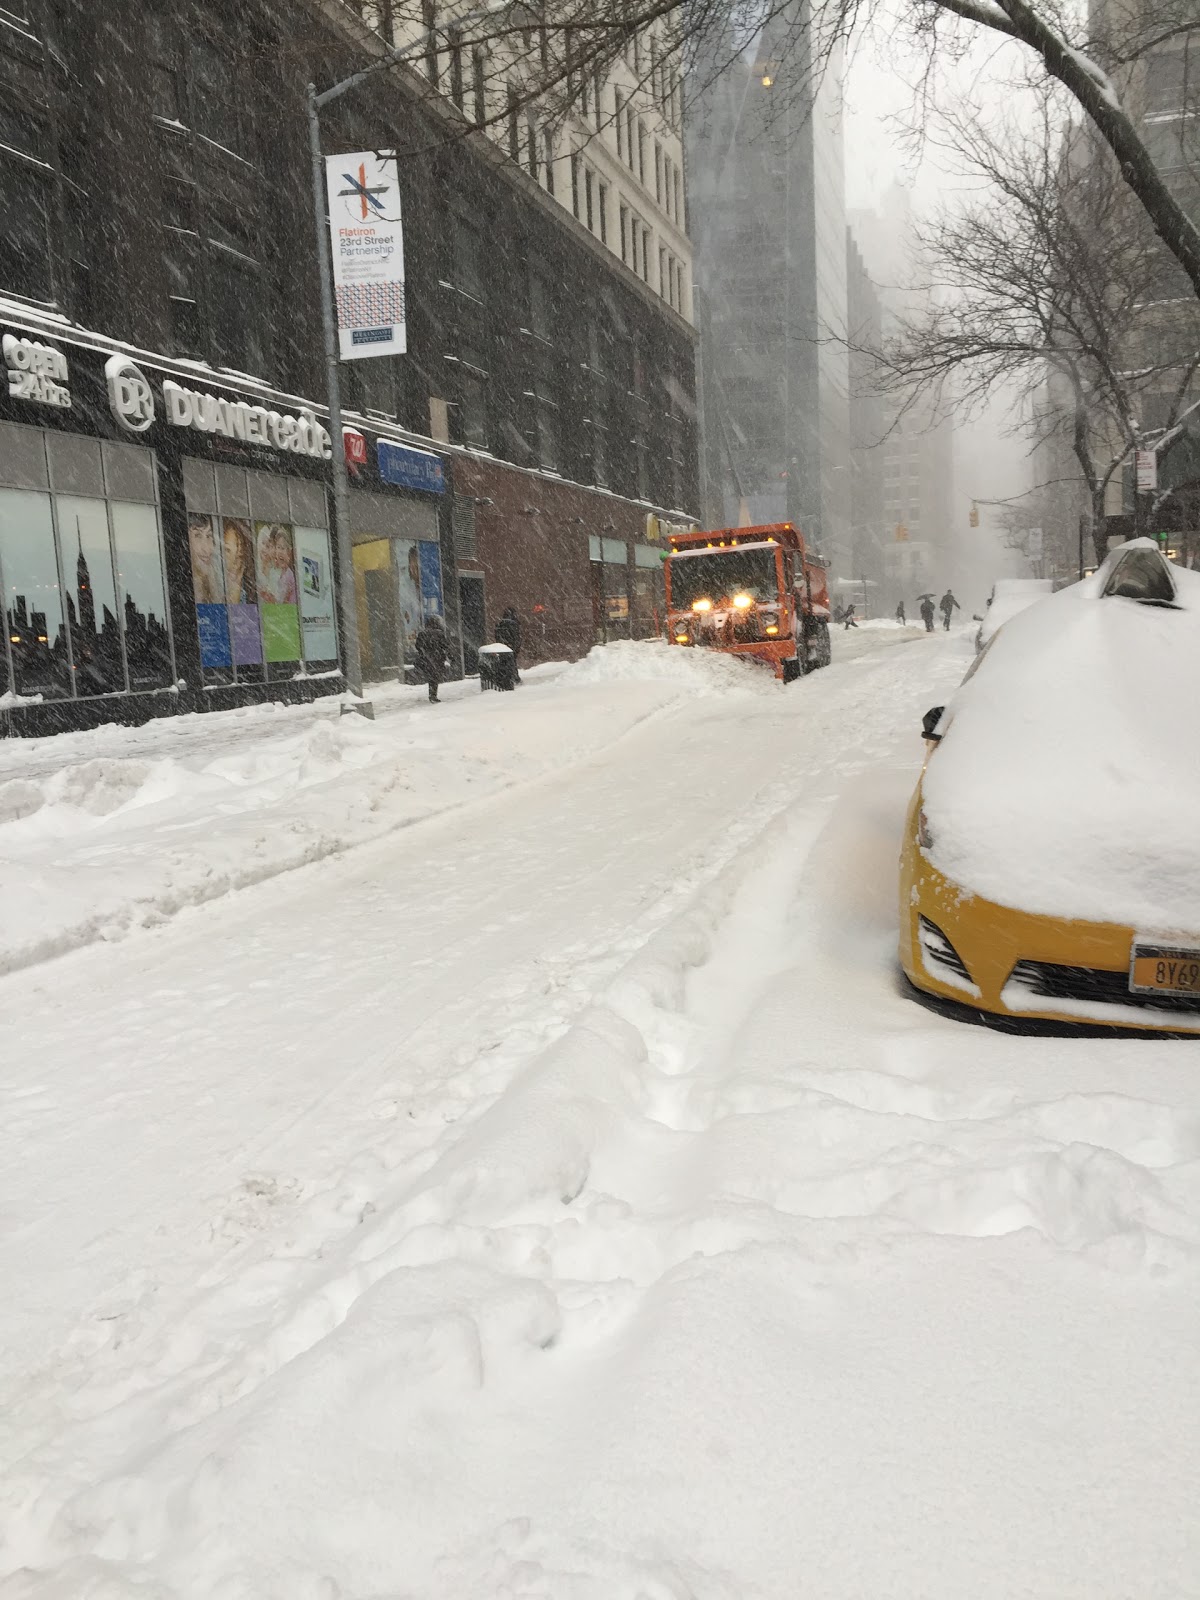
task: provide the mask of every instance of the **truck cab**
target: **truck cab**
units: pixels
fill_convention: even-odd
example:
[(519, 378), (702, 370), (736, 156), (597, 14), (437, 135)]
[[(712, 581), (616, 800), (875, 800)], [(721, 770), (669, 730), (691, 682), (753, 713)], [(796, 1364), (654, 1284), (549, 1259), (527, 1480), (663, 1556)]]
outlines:
[(824, 562), (807, 548), (802, 533), (789, 523), (670, 535), (665, 572), (668, 642), (677, 646), (717, 650), (762, 661), (785, 683), (830, 661), (828, 586)]

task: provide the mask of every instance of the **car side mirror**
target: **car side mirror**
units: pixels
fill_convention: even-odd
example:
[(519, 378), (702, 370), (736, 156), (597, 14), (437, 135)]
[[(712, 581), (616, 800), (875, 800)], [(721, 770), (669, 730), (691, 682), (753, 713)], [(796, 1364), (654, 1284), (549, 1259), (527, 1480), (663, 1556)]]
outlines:
[(925, 714), (922, 721), (922, 734), (924, 739), (931, 742), (939, 742), (942, 736), (937, 730), (938, 726), (945, 709), (943, 705), (930, 708)]

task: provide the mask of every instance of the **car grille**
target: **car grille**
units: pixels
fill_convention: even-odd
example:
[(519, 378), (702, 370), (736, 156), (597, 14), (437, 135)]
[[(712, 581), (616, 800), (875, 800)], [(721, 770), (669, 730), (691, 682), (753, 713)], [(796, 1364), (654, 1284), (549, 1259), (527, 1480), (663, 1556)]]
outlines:
[(1017, 984), (1029, 994), (1050, 999), (1068, 999), (1085, 1003), (1115, 1005), (1188, 1013), (1200, 1012), (1200, 996), (1146, 995), (1130, 992), (1128, 972), (1062, 965), (1022, 960), (1014, 966), (1008, 981)]
[(939, 967), (944, 968), (968, 984), (972, 981), (966, 965), (942, 930), (922, 915), (919, 919), (920, 942), (927, 964), (932, 963)]

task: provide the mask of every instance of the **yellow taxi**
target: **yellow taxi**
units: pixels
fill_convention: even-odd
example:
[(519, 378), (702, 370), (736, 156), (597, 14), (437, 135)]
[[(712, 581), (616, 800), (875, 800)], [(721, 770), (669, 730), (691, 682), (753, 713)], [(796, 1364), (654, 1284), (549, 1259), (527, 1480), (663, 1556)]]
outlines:
[(973, 664), (949, 704), (932, 708), (925, 716), (926, 762), (908, 813), (900, 868), (900, 959), (907, 978), (922, 992), (994, 1017), (1200, 1034), (1200, 834), (1193, 821), (1200, 788), (1200, 704), (1194, 688), (1200, 668), (1200, 575), (1169, 564), (1150, 540), (1135, 540), (1114, 550), (1093, 577), (1042, 599), (1004, 625)]

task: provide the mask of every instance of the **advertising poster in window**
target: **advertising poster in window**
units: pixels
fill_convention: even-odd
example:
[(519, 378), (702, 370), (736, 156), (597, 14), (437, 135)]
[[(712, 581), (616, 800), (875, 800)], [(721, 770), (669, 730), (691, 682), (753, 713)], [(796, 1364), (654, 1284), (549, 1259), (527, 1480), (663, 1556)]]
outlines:
[(260, 664), (263, 658), (254, 540), (250, 522), (240, 519), (226, 519), (223, 524), (222, 539), (223, 561), (229, 628), (234, 664), (239, 665)]
[(255, 524), (256, 568), (266, 662), (299, 662), (301, 654), (294, 539), (291, 527), (285, 524), (261, 522)]
[(224, 595), (224, 584), (214, 519), (210, 516), (191, 514), (188, 520), (190, 559), (202, 666), (206, 669), (229, 668), (232, 660)]
[(333, 268), (341, 360), (405, 353), (406, 348), (405, 280), (400, 195), (394, 154), (371, 151), (325, 157)]
[(337, 661), (337, 643), (334, 618), (334, 590), (328, 533), (323, 530), (299, 528), (294, 529), (294, 542), (299, 583), (300, 617), (304, 659), (308, 662)]
[(419, 573), (422, 619), (427, 619), (435, 615), (444, 619), (440, 555), (438, 544), (430, 541), (420, 541), (419, 546)]
[(418, 541), (398, 539), (393, 541), (393, 547), (398, 589), (398, 603), (406, 657), (411, 659), (416, 635), (422, 625), (421, 592), (421, 573)]

